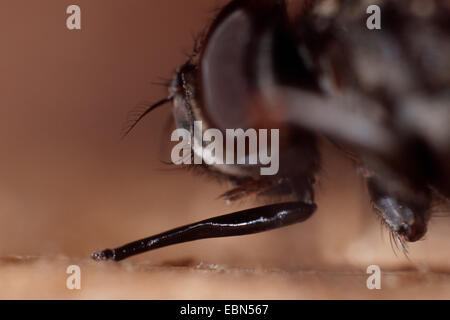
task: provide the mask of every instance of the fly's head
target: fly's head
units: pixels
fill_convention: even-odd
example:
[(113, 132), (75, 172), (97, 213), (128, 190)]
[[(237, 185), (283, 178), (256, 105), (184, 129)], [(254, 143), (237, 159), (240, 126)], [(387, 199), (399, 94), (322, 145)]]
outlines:
[[(192, 56), (177, 72), (170, 86), (169, 90), (174, 106), (174, 116), (177, 127), (188, 130), (193, 138), (199, 140), (194, 131), (194, 123), (201, 120), (203, 132), (211, 128), (219, 130), (225, 135), (227, 129), (257, 130), (280, 130), (280, 172), (275, 179), (282, 179), (300, 167), (302, 171), (310, 170), (313, 174), (318, 168), (314, 135), (300, 128), (294, 128), (281, 120), (282, 106), (267, 102), (271, 89), (281, 83), (316, 88), (314, 76), (298, 55), (294, 37), (289, 27), (287, 11), (284, 1), (247, 1), (233, 1), (221, 11), (210, 27)], [(207, 169), (223, 175), (229, 178), (261, 180), (260, 169), (262, 165), (247, 165), (248, 159), (252, 156), (247, 149), (245, 164), (210, 164)], [(205, 153), (197, 149), (193, 143), (192, 150), (197, 156), (205, 158)], [(274, 142), (269, 137), (268, 142), (269, 150)], [(258, 134), (258, 152), (260, 138)]]

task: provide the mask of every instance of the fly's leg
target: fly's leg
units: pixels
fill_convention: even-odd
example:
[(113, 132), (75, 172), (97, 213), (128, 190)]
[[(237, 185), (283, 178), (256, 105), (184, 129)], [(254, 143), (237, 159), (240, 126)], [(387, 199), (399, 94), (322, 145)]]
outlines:
[(310, 217), (316, 209), (316, 205), (311, 203), (297, 202), (288, 202), (249, 209), (208, 219), (174, 229), (140, 240), (125, 245), (115, 249), (108, 249), (91, 254), (94, 260), (110, 260), (119, 261), (138, 254), (167, 246), (201, 239), (223, 237), (237, 236), (257, 233), (265, 231), (279, 228), (304, 221)]

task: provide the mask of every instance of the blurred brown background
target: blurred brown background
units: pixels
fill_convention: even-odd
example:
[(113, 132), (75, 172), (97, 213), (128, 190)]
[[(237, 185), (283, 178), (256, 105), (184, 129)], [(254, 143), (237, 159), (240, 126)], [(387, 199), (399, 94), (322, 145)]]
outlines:
[[(410, 262), (401, 253), (396, 257), (369, 204), (365, 189), (351, 162), (327, 143), (323, 143), (324, 167), (317, 190), (318, 212), (308, 222), (280, 230), (240, 238), (205, 240), (162, 249), (118, 264), (90, 262), (91, 251), (116, 246), (183, 224), (256, 205), (252, 201), (228, 206), (215, 198), (229, 187), (181, 170), (171, 170), (159, 161), (169, 155), (159, 150), (169, 141), (169, 133), (163, 130), (171, 111), (170, 105), (155, 111), (140, 124), (126, 140), (120, 140), (121, 128), (128, 112), (140, 102), (160, 100), (167, 94), (165, 88), (152, 85), (159, 77), (170, 78), (193, 46), (193, 35), (203, 30), (223, 1), (201, 0), (96, 0), (42, 0), (38, 1), (2, 0), (0, 6), (0, 250), (0, 298), (383, 298), (450, 298), (447, 238), (450, 227), (449, 219), (437, 218), (433, 220), (426, 240), (410, 246)], [(70, 264), (80, 264), (83, 274), (83, 290), (74, 292), (65, 289), (65, 268)], [(379, 265), (385, 273), (380, 291), (367, 291), (365, 269), (372, 264)], [(72, 4), (80, 5), (82, 12), (82, 31), (69, 31), (66, 27), (66, 8)]]

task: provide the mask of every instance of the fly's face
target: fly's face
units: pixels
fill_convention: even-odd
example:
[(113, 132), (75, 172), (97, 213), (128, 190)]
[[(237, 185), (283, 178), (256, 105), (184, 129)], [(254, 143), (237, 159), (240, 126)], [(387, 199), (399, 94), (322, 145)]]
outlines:
[[(313, 185), (320, 168), (320, 157), (317, 146), (317, 136), (324, 136), (351, 155), (366, 181), (372, 202), (383, 222), (406, 252), (405, 242), (418, 241), (425, 235), (433, 203), (439, 201), (450, 204), (450, 49), (448, 40), (450, 35), (450, 9), (444, 1), (432, 1), (433, 9), (423, 16), (407, 1), (384, 1), (380, 4), (383, 17), (382, 30), (369, 30), (366, 25), (367, 9), (358, 2), (347, 0), (305, 2), (296, 18), (288, 14), (285, 0), (233, 0), (221, 10), (191, 57), (178, 71), (169, 88), (169, 97), (149, 108), (132, 126), (154, 108), (167, 102), (173, 102), (173, 113), (178, 129), (184, 129), (193, 140), (188, 147), (194, 156), (207, 163), (203, 167), (232, 181), (236, 187), (222, 195), (225, 200), (232, 201), (254, 194), (266, 196), (277, 194), (291, 196), (289, 201), (259, 207), (209, 219), (178, 228), (114, 249), (94, 254), (94, 258), (120, 260), (135, 254), (178, 243), (206, 238), (249, 234), (281, 227), (306, 220), (315, 210)], [(247, 161), (256, 150), (245, 149), (243, 162), (236, 164), (215, 164), (219, 156), (204, 151), (207, 146), (201, 138), (209, 128), (221, 133), (237, 129), (279, 130), (279, 170), (271, 176), (260, 175), (261, 163), (252, 166)], [(323, 8), (326, 3), (333, 3), (332, 10)], [(196, 132), (196, 124), (200, 120), (203, 128)]]
[[(257, 167), (244, 164), (239, 165), (223, 163), (226, 156), (226, 140), (222, 144), (225, 148), (224, 154), (220, 155), (219, 154), (205, 151), (209, 143), (202, 141), (206, 131), (211, 128), (211, 122), (205, 118), (203, 104), (200, 96), (203, 87), (200, 87), (198, 78), (200, 74), (198, 65), (199, 55), (198, 53), (190, 58), (177, 72), (169, 87), (169, 93), (172, 98), (173, 104), (173, 115), (177, 129), (186, 130), (190, 140), (189, 146), (191, 153), (191, 157), (190, 162), (193, 163), (196, 156), (199, 162), (209, 164), (200, 167), (208, 172), (213, 172), (217, 175), (230, 179), (242, 179), (251, 178), (257, 175)], [(246, 156), (247, 160), (250, 155), (247, 152)], [(220, 131), (224, 135), (225, 129)], [(221, 159), (217, 158), (221, 155)]]

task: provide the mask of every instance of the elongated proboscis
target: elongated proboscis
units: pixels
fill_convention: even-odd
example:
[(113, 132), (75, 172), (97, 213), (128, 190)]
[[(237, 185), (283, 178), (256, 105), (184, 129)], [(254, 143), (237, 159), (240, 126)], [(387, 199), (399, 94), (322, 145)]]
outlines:
[(310, 217), (316, 209), (316, 205), (302, 202), (288, 202), (249, 209), (229, 214), (216, 217), (180, 227), (140, 240), (125, 245), (114, 249), (107, 249), (100, 252), (96, 252), (91, 255), (94, 260), (110, 260), (119, 261), (132, 256), (149, 251), (167, 246), (201, 239), (223, 237), (238, 236), (256, 233), (279, 228), (304, 221)]

